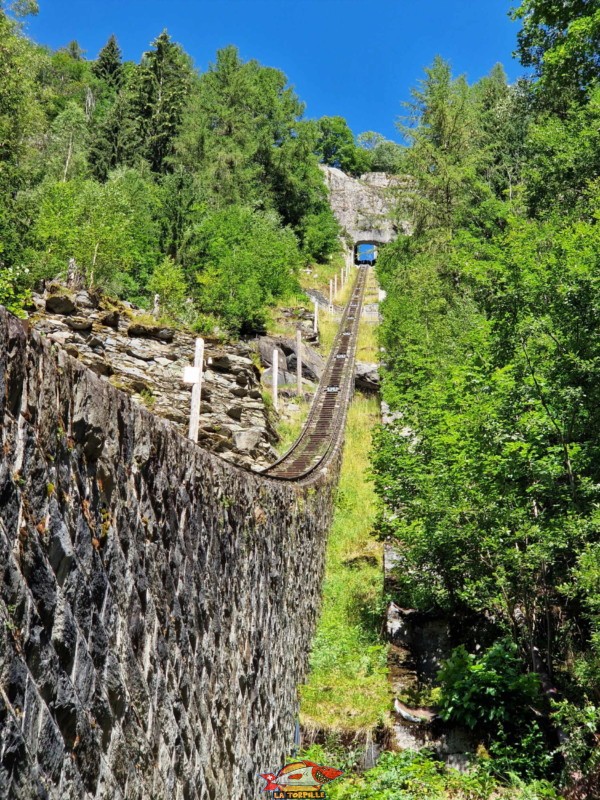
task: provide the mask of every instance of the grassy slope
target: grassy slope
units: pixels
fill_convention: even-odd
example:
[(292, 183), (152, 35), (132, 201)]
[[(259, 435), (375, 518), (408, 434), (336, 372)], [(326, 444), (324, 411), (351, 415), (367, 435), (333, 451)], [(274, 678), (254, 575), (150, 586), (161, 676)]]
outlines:
[[(505, 786), (489, 775), (483, 764), (465, 775), (448, 768), (426, 753), (386, 753), (376, 768), (361, 775), (352, 774), (356, 754), (349, 749), (348, 735), (359, 735), (388, 720), (391, 696), (386, 667), (386, 649), (379, 637), (383, 611), (382, 602), (383, 579), (381, 546), (371, 535), (376, 509), (373, 487), (367, 479), (372, 427), (380, 420), (378, 399), (356, 395), (349, 413), (344, 457), (334, 520), (329, 540), (322, 612), (311, 659), (311, 671), (306, 685), (301, 688), (301, 721), (305, 730), (317, 729), (330, 734), (323, 745), (312, 745), (303, 755), (320, 763), (329, 763), (347, 771), (349, 775), (328, 787), (328, 795), (334, 800), (520, 800), (561, 800), (546, 782), (523, 783), (515, 777)], [(378, 361), (375, 326), (362, 322), (358, 353), (358, 360)], [(365, 302), (374, 302), (374, 293), (372, 286)]]
[(310, 402), (301, 399), (294, 402), (299, 408), (299, 412), (292, 417), (280, 418), (277, 423), (276, 428), (280, 438), (276, 446), (277, 452), (283, 456), (299, 436), (310, 409)]
[[(311, 659), (311, 671), (306, 685), (301, 688), (301, 720), (305, 729), (322, 729), (342, 733), (356, 733), (369, 730), (387, 719), (391, 701), (386, 664), (386, 647), (380, 640), (383, 582), (381, 545), (371, 536), (377, 507), (374, 490), (367, 478), (372, 427), (379, 421), (379, 399), (356, 395), (349, 412), (343, 461), (334, 520), (329, 539), (322, 611)], [(358, 358), (364, 360), (378, 360), (372, 323), (362, 322)]]
[[(313, 648), (310, 677), (306, 686), (301, 687), (303, 724), (306, 729), (324, 729), (334, 732), (353, 733), (370, 730), (387, 718), (391, 700), (386, 664), (386, 647), (380, 641), (383, 581), (381, 547), (371, 535), (375, 517), (375, 497), (372, 485), (367, 480), (372, 427), (380, 420), (378, 399), (356, 395), (348, 416), (345, 450), (335, 515), (329, 541), (322, 613)], [(309, 402), (296, 401), (301, 408), (297, 415), (281, 417), (276, 427), (281, 438), (277, 448), (280, 453), (285, 452), (298, 435), (308, 412)], [(357, 358), (364, 361), (378, 361), (375, 327), (372, 322), (362, 321)], [(318, 288), (327, 296), (329, 280), (341, 268), (341, 260), (333, 264), (317, 266), (302, 283), (307, 287)], [(319, 315), (321, 352), (326, 358), (339, 324), (339, 317), (322, 310)], [(277, 316), (276, 310), (268, 332), (274, 334), (294, 335), (294, 323)], [(334, 297), (337, 305), (344, 305), (357, 273), (353, 269), (350, 283)], [(377, 286), (371, 273), (364, 302), (374, 302), (377, 298)]]
[(301, 688), (301, 720), (304, 727), (346, 732), (371, 729), (386, 718), (391, 701), (386, 666), (386, 648), (379, 640), (382, 582), (381, 547), (371, 535), (375, 512), (375, 499), (372, 486), (365, 480), (372, 427), (378, 420), (378, 400), (357, 396), (350, 410), (346, 436), (346, 444), (334, 520), (329, 539), (322, 611), (311, 659), (311, 670), (307, 684)]

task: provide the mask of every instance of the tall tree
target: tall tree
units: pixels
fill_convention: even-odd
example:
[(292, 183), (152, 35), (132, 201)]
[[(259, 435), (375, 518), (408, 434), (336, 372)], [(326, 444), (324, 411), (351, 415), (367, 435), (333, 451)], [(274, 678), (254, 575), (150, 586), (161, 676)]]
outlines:
[(56, 118), (53, 122), (48, 137), (48, 142), (43, 155), (46, 161), (45, 172), (48, 177), (65, 182), (73, 178), (84, 176), (87, 170), (87, 155), (88, 127), (84, 110), (74, 102), (70, 102), (65, 109)]
[(511, 199), (520, 182), (527, 151), (527, 134), (533, 117), (530, 84), (524, 80), (520, 80), (509, 86), (504, 68), (499, 64), (473, 87), (479, 130), (477, 144), (483, 155), (482, 164), (486, 179), (500, 199), (506, 196)]
[(196, 176), (179, 165), (171, 173), (164, 176), (160, 181), (161, 209), (160, 221), (162, 251), (178, 263), (182, 257), (182, 251), (189, 236), (192, 226), (200, 221), (206, 205), (200, 183)]
[[(336, 227), (327, 203), (325, 185), (314, 154), (317, 132), (314, 123), (301, 120), (304, 108), (282, 72), (253, 61), (243, 62), (235, 46), (218, 50), (216, 62), (201, 76), (186, 115), (177, 145), (177, 161), (189, 171), (198, 174), (209, 204), (220, 207), (242, 204), (258, 209), (275, 209), (285, 225), (291, 225), (305, 246), (308, 257), (322, 258), (336, 247)], [(313, 230), (310, 236), (306, 235), (309, 216), (313, 229), (316, 219), (326, 220), (324, 237), (320, 240)]]
[(270, 167), (280, 156), (280, 149), (294, 134), (303, 106), (287, 83), (285, 75), (277, 70), (262, 66), (256, 61), (243, 62), (236, 48), (231, 46), (218, 51), (216, 60), (201, 77), (179, 144), (180, 159), (190, 170), (199, 165), (216, 204), (225, 205), (240, 202), (265, 207), (270, 205), (268, 180)]
[(326, 117), (318, 120), (319, 133), (316, 145), (316, 151), (322, 163), (338, 168), (349, 174), (358, 175), (370, 169), (370, 161), (368, 153), (363, 149), (357, 146), (354, 136), (345, 119), (339, 116)]
[(101, 50), (95, 63), (92, 68), (93, 73), (101, 80), (105, 82), (110, 88), (118, 89), (121, 83), (123, 67), (122, 62), (122, 52), (113, 33), (109, 38), (106, 44)]
[(112, 170), (119, 166), (126, 165), (134, 165), (142, 156), (143, 143), (140, 129), (134, 114), (134, 100), (128, 87), (124, 86), (118, 93), (104, 114), (102, 118), (97, 121), (90, 132), (89, 161), (93, 173), (98, 180), (105, 181)]
[(172, 41), (168, 33), (164, 30), (152, 44), (152, 49), (145, 53), (135, 77), (133, 89), (135, 97), (134, 104), (135, 111), (139, 118), (144, 153), (154, 172), (163, 173), (169, 170), (169, 161), (174, 152), (174, 142), (180, 128), (192, 80), (192, 69), (189, 57), (184, 52), (181, 46)]
[(67, 54), (67, 55), (75, 61), (85, 61), (85, 52), (76, 40), (72, 40), (61, 50)]
[(430, 67), (425, 69), (425, 77), (418, 88), (412, 90), (412, 100), (405, 104), (408, 112), (400, 129), (411, 145), (407, 155), (407, 170), (414, 178), (413, 189), (407, 199), (417, 232), (437, 229), (443, 238), (453, 232), (464, 217), (470, 214), (473, 203), (489, 192), (478, 177), (484, 155), (478, 147), (478, 136), (475, 119), (476, 110), (471, 91), (464, 77), (453, 78), (449, 64), (438, 56)]
[(539, 79), (536, 87), (545, 106), (564, 112), (572, 101), (584, 101), (592, 84), (597, 81), (600, 69), (600, 0), (525, 0), (512, 12), (513, 19), (521, 20), (522, 28), (518, 35), (518, 53), (523, 64), (534, 68)]
[(0, 10), (0, 123), (0, 266), (13, 263), (19, 251), (21, 234), (15, 215), (15, 201), (18, 190), (24, 186), (24, 160), (30, 147), (30, 135), (40, 131), (43, 120), (36, 102), (33, 78), (27, 62), (29, 50), (15, 23)]

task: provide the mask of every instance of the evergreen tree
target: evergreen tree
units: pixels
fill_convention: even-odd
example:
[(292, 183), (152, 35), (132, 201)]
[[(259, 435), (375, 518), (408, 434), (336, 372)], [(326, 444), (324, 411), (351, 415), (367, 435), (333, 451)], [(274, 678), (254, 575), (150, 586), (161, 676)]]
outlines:
[(303, 108), (293, 91), (287, 85), (287, 80), (282, 72), (262, 66), (255, 61), (243, 63), (235, 46), (218, 50), (216, 61), (201, 78), (179, 142), (179, 159), (191, 170), (199, 168), (215, 203), (223, 206), (238, 203), (248, 203), (258, 207), (269, 207), (273, 201), (269, 191), (270, 167), (281, 159), (281, 148), (292, 136)]
[(109, 38), (106, 44), (99, 53), (97, 61), (93, 65), (92, 70), (95, 75), (113, 89), (118, 89), (121, 85), (123, 65), (122, 64), (122, 54), (116, 39), (113, 33)]
[(133, 85), (135, 114), (139, 118), (143, 150), (143, 154), (155, 172), (162, 173), (168, 171), (170, 160), (174, 152), (174, 142), (180, 128), (192, 80), (192, 71), (189, 59), (179, 45), (173, 42), (167, 32), (163, 31), (152, 44), (153, 49), (145, 53), (135, 76)]
[[(197, 174), (206, 193), (206, 199), (212, 206), (225, 207), (240, 204), (259, 209), (275, 209), (285, 225), (292, 226), (302, 242), (308, 257), (323, 258), (337, 247), (337, 228), (327, 201), (324, 182), (314, 155), (317, 133), (314, 123), (301, 120), (304, 108), (282, 72), (260, 65), (257, 61), (242, 62), (236, 47), (227, 47), (217, 53), (217, 60), (200, 79), (184, 121), (177, 145), (177, 161), (189, 171)], [(306, 235), (317, 219), (326, 220), (324, 240), (313, 232)]]
[(67, 47), (62, 48), (62, 52), (64, 52), (72, 59), (79, 62), (85, 60), (85, 51), (81, 48), (79, 44), (76, 40), (72, 40), (65, 46)]
[(142, 141), (139, 126), (134, 116), (133, 101), (130, 90), (125, 87), (118, 94), (105, 113), (104, 117), (97, 122), (90, 134), (89, 161), (93, 173), (98, 180), (105, 181), (112, 170), (121, 165), (134, 165), (141, 156), (142, 152)]
[(425, 77), (418, 88), (412, 90), (412, 100), (405, 104), (408, 111), (405, 124), (400, 126), (401, 131), (411, 144), (406, 156), (406, 171), (414, 178), (413, 189), (405, 197), (406, 208), (413, 216), (416, 233), (437, 230), (441, 241), (452, 233), (466, 216), (471, 215), (474, 202), (480, 202), (490, 191), (478, 178), (486, 156), (479, 147), (479, 134), (476, 124), (476, 109), (470, 89), (464, 77), (453, 78), (449, 64), (437, 56), (431, 67), (425, 69)]

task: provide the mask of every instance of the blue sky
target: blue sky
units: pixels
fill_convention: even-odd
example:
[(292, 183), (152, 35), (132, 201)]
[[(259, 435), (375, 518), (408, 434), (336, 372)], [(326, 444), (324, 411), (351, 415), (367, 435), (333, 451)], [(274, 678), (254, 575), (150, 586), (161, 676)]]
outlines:
[(89, 57), (93, 59), (110, 34), (115, 32), (126, 58), (136, 60), (164, 27), (180, 42), (202, 70), (213, 60), (217, 49), (231, 43), (237, 45), (244, 59), (253, 58), (284, 71), (307, 107), (305, 116), (344, 115), (355, 133), (373, 129), (390, 138), (399, 139), (394, 123), (424, 69), (438, 53), (452, 62), (455, 73), (465, 73), (472, 82), (488, 72), (497, 61), (503, 62), (511, 80), (521, 73), (520, 65), (512, 59), (518, 27), (507, 16), (513, 0), (40, 0), (41, 14), (28, 22), (29, 34), (38, 42), (57, 48), (76, 38)]

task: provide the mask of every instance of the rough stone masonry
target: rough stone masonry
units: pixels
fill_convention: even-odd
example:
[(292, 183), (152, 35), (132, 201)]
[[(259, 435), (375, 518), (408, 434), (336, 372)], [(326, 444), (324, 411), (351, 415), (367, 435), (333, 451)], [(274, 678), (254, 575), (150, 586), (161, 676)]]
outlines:
[(21, 323), (0, 307), (0, 569), (0, 797), (13, 799), (218, 800), (259, 797), (261, 783), (256, 773), (276, 769), (291, 749), (297, 705), (297, 686), (303, 679), (320, 596), (325, 536), (330, 521), (341, 443), (327, 469), (311, 486), (270, 482), (223, 461), (186, 440), (170, 422), (157, 418), (36, 332), (27, 334)]

